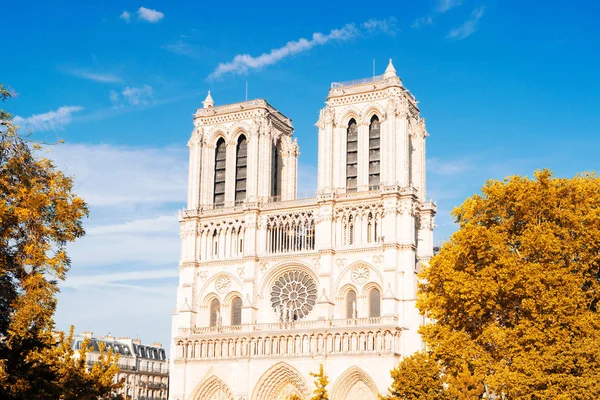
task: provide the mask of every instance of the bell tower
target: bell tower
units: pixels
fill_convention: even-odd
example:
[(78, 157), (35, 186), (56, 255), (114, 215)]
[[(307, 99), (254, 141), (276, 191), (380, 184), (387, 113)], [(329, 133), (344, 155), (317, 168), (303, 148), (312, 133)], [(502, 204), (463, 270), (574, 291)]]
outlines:
[(411, 187), (415, 189), (420, 200), (424, 201), (426, 197), (425, 174), (425, 140), (427, 136), (424, 119), (420, 117), (416, 99), (403, 85), (390, 59), (389, 63), (383, 75), (351, 82), (332, 83), (325, 107), (321, 112), (317, 125), (319, 129), (319, 159), (318, 192), (322, 194), (377, 190), (381, 188), (402, 188)]
[(258, 99), (216, 107), (209, 90), (202, 108), (198, 109), (194, 116), (194, 131), (188, 145), (190, 153), (188, 193), (188, 209), (208, 209), (240, 206), (246, 203), (264, 202), (295, 199), (296, 193), (297, 167), (298, 148), (297, 142), (292, 139), (293, 128), (290, 120), (262, 99)]

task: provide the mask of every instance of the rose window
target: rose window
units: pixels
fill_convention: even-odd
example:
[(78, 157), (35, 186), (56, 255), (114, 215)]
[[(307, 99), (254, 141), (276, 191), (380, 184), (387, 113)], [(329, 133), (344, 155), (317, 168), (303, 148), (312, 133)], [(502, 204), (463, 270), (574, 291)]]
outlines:
[(315, 306), (317, 298), (317, 286), (313, 279), (305, 272), (297, 271), (291, 271), (283, 274), (276, 280), (271, 289), (271, 305), (277, 314), (280, 321), (294, 321), (306, 317)]

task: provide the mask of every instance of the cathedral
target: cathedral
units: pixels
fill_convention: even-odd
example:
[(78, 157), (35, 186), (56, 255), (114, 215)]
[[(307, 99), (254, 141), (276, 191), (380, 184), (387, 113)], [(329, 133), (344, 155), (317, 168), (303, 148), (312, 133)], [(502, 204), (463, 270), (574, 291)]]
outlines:
[(377, 400), (378, 393), (386, 394), (392, 381), (389, 373), (403, 357), (423, 348), (418, 329), (424, 320), (415, 307), (418, 271), (432, 258), (435, 204), (426, 200), (425, 124), (414, 96), (405, 88), (391, 61), (383, 75), (351, 82), (333, 83), (318, 119), (318, 165), (317, 192), (313, 198), (297, 198), (297, 165), (299, 150), (291, 120), (263, 99), (216, 106), (210, 93), (194, 115), (194, 129), (188, 144), (190, 153), (187, 207), (180, 215), (181, 256), (176, 304), (172, 317), (172, 340), (169, 400), (285, 400), (291, 397), (309, 399), (314, 386), (310, 372), (318, 372), (321, 363), (330, 382), (327, 388), (331, 400)]

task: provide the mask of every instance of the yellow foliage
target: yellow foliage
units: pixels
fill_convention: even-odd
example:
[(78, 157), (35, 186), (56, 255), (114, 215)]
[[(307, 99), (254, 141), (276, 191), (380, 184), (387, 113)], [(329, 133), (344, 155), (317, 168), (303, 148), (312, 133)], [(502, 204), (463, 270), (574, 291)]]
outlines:
[(433, 323), (424, 326), (420, 331), (433, 359), (440, 363), (446, 384), (454, 398), (479, 398), (483, 395), (509, 399), (590, 399), (600, 397), (600, 180), (595, 174), (578, 175), (571, 179), (556, 178), (547, 170), (535, 172), (535, 179), (516, 176), (500, 181), (488, 181), (480, 193), (470, 198), (452, 212), (460, 228), (442, 248), (440, 252), (422, 272), (418, 307)]
[(326, 387), (329, 383), (329, 379), (326, 373), (325, 375), (323, 364), (320, 364), (318, 373), (310, 373), (311, 376), (315, 378), (314, 381), (315, 388), (313, 392), (314, 396), (310, 400), (329, 400), (328, 393)]

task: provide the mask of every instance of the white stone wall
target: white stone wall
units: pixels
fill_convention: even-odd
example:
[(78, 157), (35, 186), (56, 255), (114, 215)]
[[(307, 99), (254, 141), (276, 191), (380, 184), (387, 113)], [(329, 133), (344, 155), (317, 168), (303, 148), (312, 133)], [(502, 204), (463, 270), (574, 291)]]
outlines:
[[(432, 256), (435, 204), (425, 202), (425, 127), (415, 101), (389, 67), (385, 77), (360, 84), (332, 88), (319, 120), (318, 198), (295, 200), (298, 150), (289, 120), (262, 100), (199, 110), (195, 118), (195, 128), (190, 145), (189, 209), (180, 215), (182, 244), (177, 302), (173, 315), (170, 399), (284, 399), (293, 392), (307, 398), (313, 387), (311, 375), (323, 363), (331, 381), (330, 390), (332, 400), (377, 398), (376, 393), (385, 393), (391, 382), (389, 372), (402, 357), (422, 348), (418, 330), (422, 320), (415, 306), (418, 269)], [(226, 199), (233, 199), (232, 173), (237, 137), (241, 132), (249, 137), (247, 198), (244, 204), (215, 209), (211, 206), (215, 142), (221, 134), (228, 142)], [(351, 117), (359, 123), (357, 192), (346, 192), (346, 130)], [(369, 152), (368, 124), (374, 114), (381, 122), (380, 187), (373, 188), (368, 185)], [(283, 182), (281, 201), (269, 198), (271, 183), (271, 145), (277, 136), (282, 139)], [(314, 296), (310, 307), (294, 310), (291, 300), (281, 306), (274, 304), (285, 290), (292, 290), (285, 296)], [(242, 299), (242, 325), (231, 326), (231, 303), (236, 296)], [(379, 290), (380, 311), (378, 316), (369, 315), (370, 290)], [(219, 299), (218, 322), (211, 326), (211, 301)], [(350, 290), (357, 294), (352, 315), (348, 315), (346, 299)], [(317, 295), (293, 287), (309, 286), (313, 281)], [(280, 283), (293, 276), (304, 283)]]

